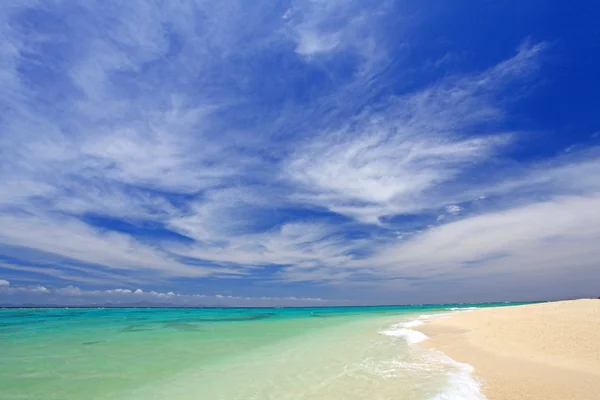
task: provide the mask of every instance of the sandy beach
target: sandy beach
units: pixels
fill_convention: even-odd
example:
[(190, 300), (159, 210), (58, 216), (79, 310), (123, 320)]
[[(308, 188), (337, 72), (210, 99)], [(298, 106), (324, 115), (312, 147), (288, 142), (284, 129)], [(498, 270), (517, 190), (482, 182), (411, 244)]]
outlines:
[(446, 319), (435, 320), (417, 328), (431, 339), (422, 344), (440, 350), (457, 361), (471, 364), (475, 369), (475, 374), (482, 382), (483, 392), (489, 400), (600, 400), (600, 300), (584, 299), (512, 307), (483, 309), (455, 314)]

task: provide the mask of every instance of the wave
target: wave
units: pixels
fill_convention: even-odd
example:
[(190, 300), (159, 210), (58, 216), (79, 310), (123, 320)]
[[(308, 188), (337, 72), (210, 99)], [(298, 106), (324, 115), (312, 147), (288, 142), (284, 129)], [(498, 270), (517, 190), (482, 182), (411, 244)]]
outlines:
[(422, 342), (428, 339), (426, 335), (418, 331), (406, 328), (401, 328), (397, 329), (391, 329), (382, 331), (379, 333), (389, 336), (402, 337), (406, 340), (408, 344), (414, 344)]
[(418, 319), (411, 321), (395, 324), (390, 327), (390, 329), (385, 330), (378, 332), (384, 335), (398, 337), (402, 337), (410, 344), (414, 344), (422, 342), (428, 339), (426, 335), (418, 331), (409, 328), (411, 328), (425, 324), (424, 322)]
[(430, 400), (486, 400), (486, 398), (481, 391), (481, 384), (473, 375), (474, 368), (468, 364), (458, 362), (441, 353), (436, 351), (440, 357), (440, 361), (452, 367), (452, 372), (449, 373), (449, 385), (443, 390)]
[[(471, 365), (457, 362), (438, 350), (430, 349), (423, 353), (420, 362), (416, 362), (395, 361), (391, 363), (396, 367), (403, 369), (415, 369), (423, 371), (428, 371), (447, 370), (448, 378), (448, 384), (442, 391), (430, 399), (433, 400), (487, 400), (481, 391), (481, 384), (473, 375), (473, 368)], [(424, 324), (433, 320), (447, 318), (456, 313), (466, 311), (471, 311), (477, 307), (470, 307), (466, 308), (452, 308), (450, 313), (426, 314), (420, 315), (417, 319), (392, 325), (389, 329), (378, 332), (387, 336), (402, 337), (410, 345), (422, 342), (428, 339), (426, 335), (416, 330), (410, 329)], [(391, 372), (388, 365), (387, 373)]]
[(425, 323), (421, 320), (414, 320), (404, 323), (400, 324), (396, 324), (401, 326), (399, 327), (410, 328), (418, 326), (422, 325)]

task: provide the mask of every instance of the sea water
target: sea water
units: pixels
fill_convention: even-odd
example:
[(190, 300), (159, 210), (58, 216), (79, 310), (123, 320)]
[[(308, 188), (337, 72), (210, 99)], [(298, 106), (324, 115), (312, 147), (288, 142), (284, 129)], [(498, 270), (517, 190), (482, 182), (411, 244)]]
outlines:
[(206, 399), (214, 400), (321, 399), (476, 400), (484, 399), (469, 366), (455, 362), (438, 351), (419, 348), (413, 345), (428, 338), (413, 328), (429, 320), (454, 312), (467, 312), (471, 306), (429, 306), (300, 308), (146, 309), (139, 308), (107, 309), (78, 308), (74, 309), (0, 309), (0, 398), (4, 400), (42, 399), (55, 400), (135, 400), (162, 399), (177, 400)]

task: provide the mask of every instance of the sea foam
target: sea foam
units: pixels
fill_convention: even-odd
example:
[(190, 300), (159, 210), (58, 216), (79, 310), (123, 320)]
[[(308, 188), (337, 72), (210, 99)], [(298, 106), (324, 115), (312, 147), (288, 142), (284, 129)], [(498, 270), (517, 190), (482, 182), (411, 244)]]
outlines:
[(452, 372), (449, 373), (449, 381), (448, 386), (434, 397), (430, 400), (486, 400), (486, 398), (480, 390), (480, 382), (472, 375), (473, 371), (473, 367), (468, 364), (458, 362), (440, 353), (440, 361), (452, 367)]
[(414, 344), (422, 342), (428, 339), (426, 335), (418, 331), (406, 328), (401, 328), (397, 329), (391, 329), (382, 331), (379, 333), (389, 336), (401, 337), (405, 339), (408, 344)]
[[(400, 368), (426, 370), (448, 369), (448, 385), (439, 393), (434, 396), (431, 400), (487, 400), (480, 389), (480, 383), (473, 375), (473, 367), (468, 364), (458, 362), (450, 358), (440, 351), (431, 349), (427, 353), (422, 363), (415, 363), (395, 362), (396, 366)], [(476, 306), (467, 308), (452, 308), (450, 313), (428, 314), (420, 315), (417, 319), (392, 325), (389, 329), (380, 331), (380, 333), (388, 336), (403, 337), (409, 345), (422, 342), (428, 339), (426, 335), (416, 330), (410, 329), (424, 324), (429, 321), (447, 318), (456, 313), (475, 310)]]
[(424, 322), (418, 319), (407, 322), (392, 325), (389, 329), (380, 331), (380, 333), (388, 336), (401, 337), (405, 339), (408, 344), (414, 344), (422, 342), (428, 339), (427, 335), (415, 330), (409, 329), (418, 326), (423, 325)]
[(424, 324), (424, 322), (420, 320), (414, 320), (404, 323), (398, 324), (396, 324), (401, 326), (399, 327), (410, 328), (422, 325)]

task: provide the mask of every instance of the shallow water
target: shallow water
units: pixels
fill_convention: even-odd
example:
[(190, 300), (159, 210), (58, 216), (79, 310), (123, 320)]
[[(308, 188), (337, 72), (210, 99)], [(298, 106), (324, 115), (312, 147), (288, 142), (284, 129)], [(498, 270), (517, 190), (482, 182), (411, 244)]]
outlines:
[[(0, 392), (4, 400), (21, 399), (170, 399), (177, 400), (200, 399), (244, 400), (253, 399), (401, 399), (479, 399), (476, 384), (469, 375), (468, 367), (454, 363), (440, 353), (412, 348), (409, 343), (424, 339), (411, 329), (422, 314), (438, 314), (444, 312), (461, 312), (468, 304), (451, 311), (452, 305), (434, 306), (267, 309), (0, 309)], [(469, 385), (474, 386), (469, 393), (455, 394)]]

